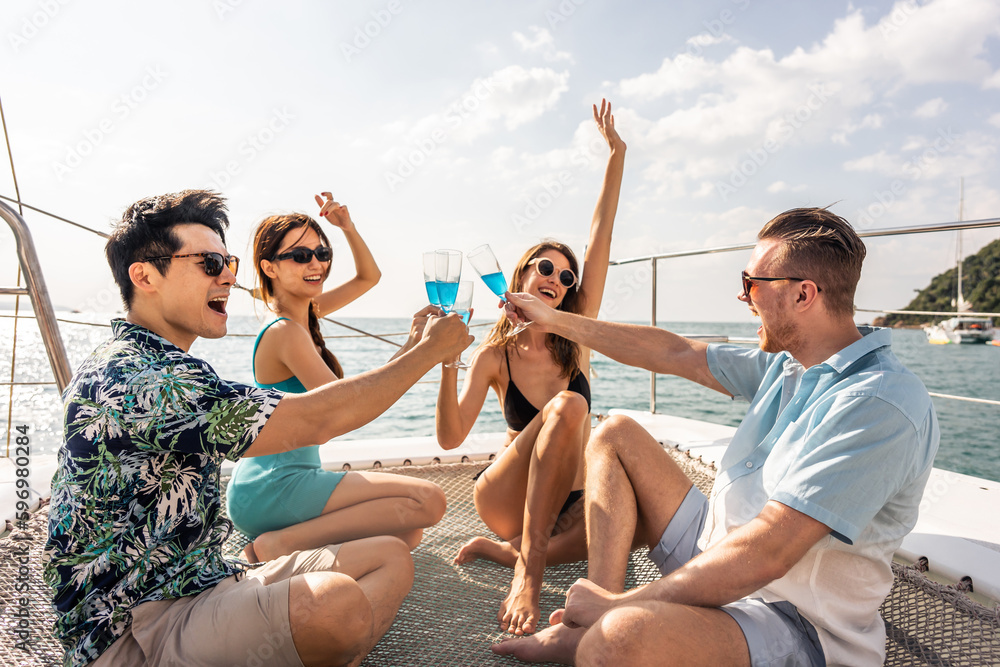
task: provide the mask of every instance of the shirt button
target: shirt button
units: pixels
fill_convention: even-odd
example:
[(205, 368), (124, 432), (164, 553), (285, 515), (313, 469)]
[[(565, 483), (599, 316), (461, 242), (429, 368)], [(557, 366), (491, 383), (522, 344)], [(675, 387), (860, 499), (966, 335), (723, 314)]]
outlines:
[(753, 464), (751, 461), (747, 461), (746, 463), (746, 467), (749, 469), (751, 469), (753, 468)]

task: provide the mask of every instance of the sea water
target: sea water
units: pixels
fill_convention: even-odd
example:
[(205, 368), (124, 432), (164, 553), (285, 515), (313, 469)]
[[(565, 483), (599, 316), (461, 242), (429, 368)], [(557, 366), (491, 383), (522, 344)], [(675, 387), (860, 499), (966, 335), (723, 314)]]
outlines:
[[(985, 345), (929, 345), (920, 330), (893, 330), (893, 349), (903, 363), (920, 377), (931, 392), (1000, 401), (1000, 347)], [(1000, 406), (933, 398), (943, 434), (936, 465), (941, 468), (1000, 481)], [(62, 405), (54, 385), (10, 386), (0, 386), (0, 418), (5, 418), (13, 395), (12, 424), (29, 426), (36, 453), (53, 453), (61, 442)], [(377, 420), (339, 440), (433, 435), (435, 407), (440, 370), (436, 367)], [(742, 418), (747, 405), (680, 378), (656, 376), (656, 412), (736, 426)], [(594, 354), (592, 365), (593, 412), (604, 414), (614, 407), (649, 411), (650, 374)], [(250, 355), (260, 321), (252, 316), (232, 316), (229, 325), (230, 335), (221, 340), (197, 340), (190, 352), (208, 361), (223, 378), (252, 383)], [(329, 348), (337, 355), (348, 376), (382, 365), (397, 349), (392, 345), (324, 322)], [(19, 382), (52, 382), (45, 348), (33, 320), (19, 321), (15, 379)], [(75, 368), (109, 333), (107, 317), (61, 313), (59, 317), (92, 324), (59, 324), (71, 366)], [(757, 324), (691, 323), (661, 322), (661, 326), (679, 333), (754, 337)], [(348, 324), (403, 343), (410, 319), (344, 319)], [(496, 396), (491, 391), (472, 432), (498, 432), (506, 428)], [(7, 383), (10, 377), (12, 319), (0, 318), (0, 374)], [(473, 321), (472, 332), (482, 341), (489, 329), (489, 323)], [(0, 423), (0, 455), (6, 454), (7, 422)]]

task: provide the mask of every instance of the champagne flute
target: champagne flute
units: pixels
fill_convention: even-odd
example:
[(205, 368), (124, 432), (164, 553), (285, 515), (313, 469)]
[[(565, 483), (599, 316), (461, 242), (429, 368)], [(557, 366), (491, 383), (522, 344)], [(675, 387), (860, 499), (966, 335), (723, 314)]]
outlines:
[(430, 304), (440, 307), (441, 303), (438, 293), (436, 278), (435, 252), (431, 251), (423, 253), (423, 275), (427, 294)]
[[(492, 292), (496, 295), (505, 303), (507, 302), (505, 295), (508, 286), (494, 253), (487, 243), (470, 251), (467, 256), (474, 269), (476, 270)], [(530, 322), (522, 322), (516, 325), (509, 335), (515, 335), (526, 329)]]
[(436, 250), (435, 255), (435, 273), (440, 307), (447, 313), (451, 311), (457, 297), (458, 285), (460, 279), (462, 259), (462, 252), (455, 250)]
[[(468, 326), (470, 321), (474, 287), (474, 281), (465, 280), (458, 283), (457, 295), (451, 311), (460, 315), (464, 323)], [(446, 364), (447, 367), (462, 369), (467, 369), (471, 367), (461, 360), (461, 354), (457, 360)]]

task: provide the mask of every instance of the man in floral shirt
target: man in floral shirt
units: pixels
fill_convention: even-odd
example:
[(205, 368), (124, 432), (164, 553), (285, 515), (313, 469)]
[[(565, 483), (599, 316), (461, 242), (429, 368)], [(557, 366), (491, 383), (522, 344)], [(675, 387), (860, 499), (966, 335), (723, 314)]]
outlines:
[(224, 200), (206, 191), (188, 191), (137, 201), (126, 212), (105, 249), (128, 314), (113, 323), (113, 337), (97, 349), (78, 370), (65, 392), (65, 439), (53, 485), (44, 578), (54, 591), (58, 635), (67, 649), (64, 665), (196, 665), (235, 664), (302, 665), (357, 664), (387, 630), (412, 582), (412, 564), (406, 544), (393, 537), (378, 537), (286, 556), (254, 569), (223, 557), (220, 548), (232, 529), (221, 510), (219, 480), (221, 461), (268, 454), (321, 442), (355, 429), (379, 415), (436, 364), (455, 357), (471, 340), (459, 317), (428, 317), (425, 329), (411, 337), (410, 349), (382, 368), (296, 396), (222, 380), (207, 363), (187, 354), (196, 337), (218, 338), (226, 334), (226, 303), (240, 261), (226, 252), (224, 235), (228, 224)]

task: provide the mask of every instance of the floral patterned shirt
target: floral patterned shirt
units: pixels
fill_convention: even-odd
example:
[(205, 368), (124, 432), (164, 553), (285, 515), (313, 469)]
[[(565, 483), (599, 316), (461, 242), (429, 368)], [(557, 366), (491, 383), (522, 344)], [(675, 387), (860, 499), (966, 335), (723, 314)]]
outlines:
[(132, 624), (131, 609), (142, 602), (196, 595), (246, 567), (221, 555), (221, 547), (233, 528), (222, 511), (219, 478), (223, 459), (237, 460), (256, 439), (283, 393), (222, 380), (207, 363), (192, 356), (143, 327), (118, 319), (112, 323), (113, 338), (100, 346), (81, 366), (65, 391), (65, 441), (58, 454), (58, 468), (53, 480), (48, 539), (43, 557), (45, 582), (54, 590), (55, 630), (66, 649), (64, 665), (75, 667), (95, 660)]

